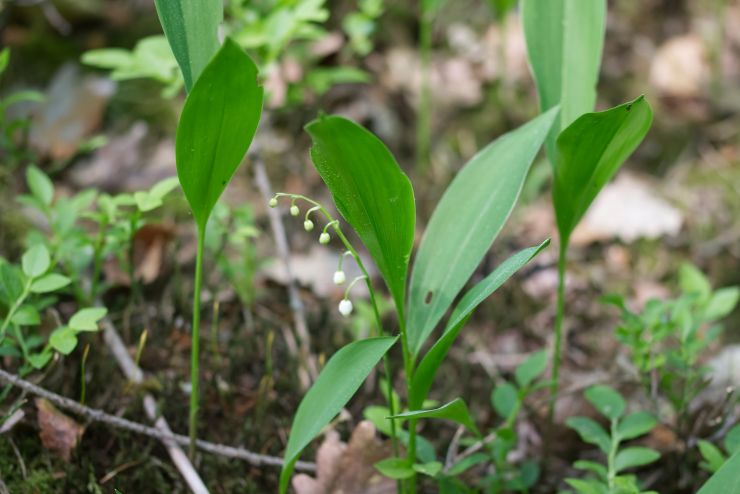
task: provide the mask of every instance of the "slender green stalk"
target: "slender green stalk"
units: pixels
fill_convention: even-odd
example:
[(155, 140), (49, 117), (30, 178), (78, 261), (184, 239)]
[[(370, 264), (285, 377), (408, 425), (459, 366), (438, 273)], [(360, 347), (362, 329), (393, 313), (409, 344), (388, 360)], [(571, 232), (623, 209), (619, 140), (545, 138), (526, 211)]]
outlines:
[[(371, 302), (378, 331), (378, 335), (384, 334), (382, 323), (374, 289), (370, 280), (370, 277), (359, 255), (342, 231), (338, 221), (336, 221), (328, 211), (319, 203), (305, 196), (297, 194), (277, 193), (275, 197), (290, 197), (294, 199), (301, 199), (312, 205), (314, 209), (320, 212), (328, 219), (334, 231), (346, 249), (351, 255), (364, 276), (366, 285), (369, 293)], [(383, 363), (384, 371), (388, 384), (386, 392), (390, 415), (396, 415), (395, 404), (393, 398), (392, 375), (392, 368), (387, 353), (383, 358)], [(397, 428), (395, 420), (391, 420), (391, 437), (392, 449), (395, 456), (399, 456), (398, 435)]]
[(612, 492), (614, 488), (614, 482), (617, 474), (616, 467), (616, 458), (620, 442), (617, 428), (618, 426), (618, 419), (611, 419), (611, 445), (607, 460), (607, 479), (609, 491)]
[(202, 278), (202, 269), (205, 238), (205, 225), (198, 227), (197, 250), (195, 272), (193, 303), (192, 339), (191, 350), (191, 387), (189, 421), (189, 428), (190, 446), (189, 450), (191, 459), (195, 456), (195, 450), (196, 446), (199, 398), (199, 362), (200, 316), (200, 305)]
[(558, 262), (558, 278), (557, 301), (555, 325), (554, 327), (555, 337), (552, 359), (552, 379), (550, 391), (550, 399), (548, 416), (551, 426), (554, 422), (555, 407), (559, 386), (559, 375), (562, 356), (563, 322), (565, 309), (564, 290), (565, 282), (568, 240), (561, 238)]
[(102, 272), (103, 256), (103, 249), (105, 242), (105, 235), (108, 222), (107, 218), (104, 218), (99, 226), (99, 229), (94, 248), (93, 275), (91, 286), (89, 300), (95, 300), (97, 296), (98, 284)]
[(3, 323), (0, 327), (0, 342), (4, 339), (7, 329), (13, 317), (17, 311), (21, 306), (30, 293), (30, 290), (33, 279), (29, 277), (24, 285), (23, 290), (20, 296), (18, 297), (10, 308)]
[(86, 380), (85, 376), (86, 372), (86, 361), (88, 357), (90, 346), (89, 344), (86, 344), (83, 353), (80, 366), (80, 371), (81, 375), (80, 380), (81, 389), (80, 396), (80, 404), (84, 405), (86, 401)]

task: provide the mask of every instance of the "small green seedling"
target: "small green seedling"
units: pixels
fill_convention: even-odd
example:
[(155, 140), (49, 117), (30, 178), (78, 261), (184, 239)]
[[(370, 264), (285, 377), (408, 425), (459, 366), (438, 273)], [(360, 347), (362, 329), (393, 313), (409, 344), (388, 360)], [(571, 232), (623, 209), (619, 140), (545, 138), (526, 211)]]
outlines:
[(623, 442), (638, 438), (650, 432), (658, 422), (650, 413), (639, 411), (625, 415), (626, 403), (620, 394), (608, 386), (596, 385), (586, 390), (585, 397), (610, 424), (607, 432), (598, 422), (586, 417), (571, 417), (566, 420), (566, 424), (577, 432), (583, 441), (598, 447), (606, 457), (606, 464), (583, 460), (577, 461), (574, 466), (591, 474), (591, 478), (581, 479), (570, 478), (565, 481), (577, 494), (620, 494), (624, 493), (645, 494), (658, 494), (654, 491), (642, 491), (635, 476), (622, 474), (627, 470), (647, 465), (659, 459), (661, 455), (656, 451), (647, 447), (637, 446), (622, 448)]
[[(479, 481), (484, 493), (496, 494), (510, 492), (529, 492), (539, 479), (540, 471), (539, 465), (535, 459), (526, 460), (520, 463), (514, 463), (510, 461), (509, 455), (516, 447), (519, 441), (516, 429), (517, 421), (522, 411), (525, 401), (529, 395), (549, 385), (548, 381), (542, 379), (548, 363), (548, 354), (544, 350), (532, 354), (515, 369), (513, 382), (504, 381), (496, 386), (491, 394), (491, 405), (501, 420), (500, 424), (489, 432), (489, 437), (494, 437), (482, 450), (464, 457), (444, 470), (444, 476), (448, 482), (463, 486), (463, 482), (457, 482), (455, 478), (466, 472), (476, 465), (489, 464), (493, 466), (489, 473)], [(462, 439), (461, 444), (469, 444), (474, 439)]]
[(37, 244), (32, 246), (22, 255), (20, 267), (15, 266), (0, 257), (0, 306), (6, 309), (0, 328), (0, 352), (5, 356), (21, 358), (26, 365), (21, 370), (22, 374), (44, 367), (50, 360), (55, 350), (64, 355), (71, 353), (77, 346), (79, 332), (98, 331), (98, 321), (107, 314), (105, 308), (85, 308), (78, 311), (71, 317), (67, 325), (58, 327), (50, 335), (47, 341), (41, 334), (29, 334), (30, 330), (42, 324), (41, 312), (56, 301), (55, 295), (70, 285), (71, 279), (54, 271), (55, 261), (44, 244)]
[(206, 227), (214, 207), (243, 159), (256, 131), (262, 110), (263, 90), (257, 80), (257, 67), (247, 54), (229, 37), (219, 48), (217, 29), (223, 17), (223, 3), (219, 0), (170, 2), (157, 0), (156, 5), (162, 26), (183, 74), (188, 95), (178, 125), (176, 141), (176, 161), (178, 178), (193, 214), (197, 229), (197, 251), (194, 288), (191, 362), (191, 392), (189, 426), (191, 457), (195, 451), (199, 395), (200, 295)]
[(679, 282), (682, 293), (678, 298), (666, 300), (652, 299), (647, 302), (642, 312), (636, 313), (629, 310), (623, 297), (612, 295), (604, 299), (622, 310), (622, 322), (616, 332), (618, 340), (629, 348), (633, 363), (639, 374), (648, 393), (655, 397), (664, 396), (672, 406), (677, 419), (677, 429), (681, 437), (688, 441), (693, 429), (688, 407), (709, 381), (708, 369), (699, 364), (699, 359), (709, 345), (719, 337), (724, 328), (716, 322), (728, 315), (737, 305), (740, 298), (740, 287), (729, 287), (713, 290), (707, 278), (693, 265), (685, 264), (680, 269)]
[(643, 140), (652, 122), (652, 110), (643, 97), (602, 112), (592, 113), (596, 100), (596, 89), (602, 52), (606, 18), (606, 0), (522, 0), (522, 14), (529, 61), (538, 92), (541, 110), (546, 111), (558, 104), (562, 109), (547, 139), (546, 150), (553, 168), (552, 198), (560, 237), (558, 268), (558, 287), (553, 356), (550, 419), (554, 419), (554, 406), (558, 388), (563, 336), (563, 322), (565, 311), (564, 290), (568, 247), (571, 234), (599, 192)]
[[(355, 231), (375, 262), (393, 299), (399, 331), (396, 337), (383, 336), (350, 344), (331, 359), (303, 400), (296, 414), (286, 451), (286, 464), (281, 475), (280, 492), (286, 492), (294, 464), (303, 449), (342, 408), (360, 384), (396, 341), (400, 340), (406, 386), (406, 411), (394, 411), (394, 399), (389, 399), (390, 430), (394, 442), (400, 438), (408, 450), (405, 459), (397, 456), (381, 463), (378, 467), (389, 476), (402, 479), (403, 492), (415, 493), (417, 473), (436, 474), (435, 458), (422, 458), (417, 426), (419, 420), (442, 418), (462, 424), (474, 434), (478, 432), (464, 402), (459, 398), (431, 410), (423, 407), (439, 366), (475, 308), (545, 247), (548, 242), (521, 251), (505, 261), (482, 281), (462, 296), (439, 337), (425, 354), (421, 354), (425, 344), (489, 249), (514, 207), (531, 164), (542, 145), (558, 112), (555, 108), (487, 146), (466, 164), (451, 183), (431, 217), (417, 254), (409, 281), (409, 260), (415, 233), (415, 206), (412, 186), (391, 153), (377, 137), (355, 123), (337, 116), (322, 116), (305, 127), (313, 140), (311, 155), (314, 165), (329, 189), (339, 212)], [(303, 223), (307, 231), (315, 229), (313, 213), (323, 216), (319, 243), (328, 244), (333, 232), (360, 266), (364, 276), (352, 282), (338, 308), (347, 316), (353, 307), (348, 295), (353, 282), (364, 281), (369, 288), (376, 315), (377, 334), (383, 334), (374, 289), (360, 258), (343, 233), (339, 222), (320, 204), (303, 196), (280, 193), (269, 202), (274, 208), (281, 197), (291, 198), (291, 214), (299, 216), (302, 201), (310, 204)], [(346, 352), (367, 353), (367, 365), (359, 377), (357, 366), (336, 358)], [(331, 386), (325, 376), (328, 368), (333, 370)], [(316, 408), (323, 409), (320, 423), (316, 418)]]

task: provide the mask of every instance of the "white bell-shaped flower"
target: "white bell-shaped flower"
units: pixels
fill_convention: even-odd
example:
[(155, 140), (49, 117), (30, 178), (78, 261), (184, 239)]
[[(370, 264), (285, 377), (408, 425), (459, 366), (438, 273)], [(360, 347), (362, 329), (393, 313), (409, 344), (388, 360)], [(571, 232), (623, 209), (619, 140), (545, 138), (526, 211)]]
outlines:
[(290, 214), (293, 216), (297, 216), (300, 214), (300, 210), (298, 206), (294, 204), (293, 204), (290, 209)]
[(341, 270), (339, 270), (335, 272), (333, 276), (333, 280), (334, 284), (338, 285), (342, 285), (346, 281), (346, 277), (345, 273)]
[(330, 235), (326, 232), (322, 232), (319, 238), (319, 242), (320, 244), (325, 245), (329, 243), (330, 239)]
[(351, 301), (348, 299), (343, 299), (339, 304), (338, 309), (341, 314), (345, 317), (347, 317), (351, 314), (353, 309), (353, 305)]
[(304, 221), (304, 227), (305, 231), (309, 232), (313, 230), (314, 228), (314, 224), (312, 220), (308, 219)]

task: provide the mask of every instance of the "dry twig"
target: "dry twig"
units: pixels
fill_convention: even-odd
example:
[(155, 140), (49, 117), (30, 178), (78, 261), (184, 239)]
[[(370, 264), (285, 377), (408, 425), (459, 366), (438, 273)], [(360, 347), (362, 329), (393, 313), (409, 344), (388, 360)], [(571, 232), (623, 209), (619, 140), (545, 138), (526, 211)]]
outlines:
[[(76, 401), (49, 391), (4, 370), (0, 369), (0, 380), (47, 400), (61, 409), (67, 410), (92, 421), (104, 423), (111, 426), (165, 441), (185, 445), (189, 445), (189, 438), (183, 435), (166, 432), (158, 428), (148, 426), (135, 422), (95, 409), (82, 405)], [(197, 439), (196, 444), (203, 451), (230, 458), (242, 459), (255, 466), (283, 466), (283, 458), (260, 454), (241, 448), (223, 445)], [(315, 464), (308, 462), (296, 462), (296, 469), (311, 472), (316, 470)]]

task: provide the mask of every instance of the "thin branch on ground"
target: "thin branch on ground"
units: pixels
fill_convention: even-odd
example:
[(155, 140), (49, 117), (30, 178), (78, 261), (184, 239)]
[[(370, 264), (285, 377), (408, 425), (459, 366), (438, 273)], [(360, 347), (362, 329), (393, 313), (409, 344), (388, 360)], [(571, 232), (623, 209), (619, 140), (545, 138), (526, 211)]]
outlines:
[[(184, 435), (165, 432), (157, 428), (135, 422), (83, 405), (76, 401), (52, 392), (23, 379), (16, 375), (0, 369), (0, 380), (47, 400), (60, 408), (76, 414), (89, 420), (106, 424), (114, 427), (161, 440), (173, 442), (184, 445), (189, 445), (189, 438)], [(203, 451), (230, 458), (241, 459), (255, 466), (283, 466), (282, 458), (257, 453), (241, 448), (218, 444), (198, 439), (195, 444)], [(296, 462), (296, 469), (311, 472), (315, 471), (316, 465), (309, 462)]]
[[(318, 376), (318, 369), (316, 361), (310, 351), (310, 337), (304, 307), (293, 274), (287, 237), (279, 209), (268, 208), (268, 215), (276, 246), (277, 253), (284, 267), (287, 278), (287, 286), (291, 310), (293, 315), (295, 330), (298, 336), (300, 351), (299, 360), (302, 365), (302, 372), (299, 372), (299, 378), (303, 391), (307, 390), (311, 383)], [(254, 165), (256, 183), (267, 203), (274, 195), (262, 159), (254, 153), (249, 156)]]

